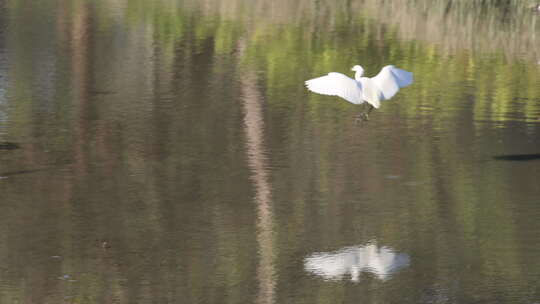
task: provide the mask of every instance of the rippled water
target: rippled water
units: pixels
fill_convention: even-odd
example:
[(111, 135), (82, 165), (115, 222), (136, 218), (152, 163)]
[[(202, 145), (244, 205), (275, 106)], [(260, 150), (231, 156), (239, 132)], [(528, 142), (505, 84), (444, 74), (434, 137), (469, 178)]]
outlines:
[[(540, 303), (540, 83), (538, 15), (523, 1), (454, 2), (445, 0), (389, 1), (272, 1), (80, 0), (36, 1), (0, 0), (0, 303)], [(302, 81), (334, 71), (350, 74), (351, 66), (361, 63), (369, 77), (388, 63), (415, 73), (415, 82), (371, 114), (368, 123), (355, 122), (359, 108), (335, 98), (308, 93)]]

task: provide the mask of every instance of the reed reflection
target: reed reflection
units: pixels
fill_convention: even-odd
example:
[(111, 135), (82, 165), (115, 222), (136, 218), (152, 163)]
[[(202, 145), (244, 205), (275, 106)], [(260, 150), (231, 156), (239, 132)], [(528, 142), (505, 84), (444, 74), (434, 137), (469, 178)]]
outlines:
[[(5, 98), (5, 93), (7, 85), (6, 75), (7, 73), (3, 72), (1, 67), (3, 64), (1, 56), (2, 56), (1, 51), (0, 53), (0, 123), (4, 122), (8, 120), (7, 113), (5, 112), (5, 108), (7, 105), (6, 96)], [(1, 128), (0, 130), (0, 135), (1, 133)]]
[[(7, 110), (6, 112), (7, 105), (7, 101), (6, 92), (8, 85), (8, 73), (7, 68), (8, 60), (7, 55), (5, 49), (4, 43), (5, 37), (4, 39), (3, 29), (5, 26), (0, 19), (0, 124), (5, 122), (8, 121)], [(3, 133), (3, 127), (0, 125), (0, 135)], [(0, 16), (3, 17), (1, 11)], [(0, 18), (1, 19), (5, 18)]]
[(396, 253), (392, 248), (386, 247), (379, 247), (373, 243), (368, 245), (348, 247), (332, 252), (323, 252), (315, 253), (304, 259), (304, 269), (309, 272), (322, 277), (327, 280), (341, 280), (349, 276), (352, 282), (358, 282), (362, 272), (369, 273), (381, 280), (388, 280), (394, 272), (409, 265), (410, 261), (409, 255), (404, 253)]

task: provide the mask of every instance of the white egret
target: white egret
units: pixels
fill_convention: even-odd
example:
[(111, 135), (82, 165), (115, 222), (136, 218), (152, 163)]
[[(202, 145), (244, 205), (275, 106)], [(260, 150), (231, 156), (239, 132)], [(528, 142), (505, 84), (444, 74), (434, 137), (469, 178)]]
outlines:
[(381, 100), (387, 100), (394, 96), (400, 89), (413, 83), (413, 73), (397, 68), (392, 65), (385, 66), (381, 70), (374, 78), (363, 77), (364, 69), (359, 65), (355, 65), (352, 69), (355, 73), (355, 80), (343, 74), (335, 72), (331, 72), (327, 75), (305, 81), (306, 86), (310, 91), (321, 94), (334, 96), (338, 96), (354, 104), (362, 104), (366, 101), (370, 108), (367, 113), (363, 113), (366, 120), (367, 116), (373, 108), (379, 108)]

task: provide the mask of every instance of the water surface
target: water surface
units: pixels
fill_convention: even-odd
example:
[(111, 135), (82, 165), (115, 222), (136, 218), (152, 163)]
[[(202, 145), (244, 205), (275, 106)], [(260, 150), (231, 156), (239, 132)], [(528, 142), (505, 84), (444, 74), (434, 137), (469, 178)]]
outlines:
[[(0, 145), (17, 147), (0, 151), (0, 303), (540, 303), (540, 158), (540, 83), (538, 17), (524, 1), (484, 1), (484, 5), (449, 4), (453, 1), (362, 1), (179, 1), (173, 0), (0, 1)], [(413, 72), (416, 82), (372, 113), (367, 123), (355, 122), (359, 108), (335, 98), (308, 93), (302, 81), (333, 71), (348, 73), (354, 64), (361, 64), (370, 77), (388, 63)]]

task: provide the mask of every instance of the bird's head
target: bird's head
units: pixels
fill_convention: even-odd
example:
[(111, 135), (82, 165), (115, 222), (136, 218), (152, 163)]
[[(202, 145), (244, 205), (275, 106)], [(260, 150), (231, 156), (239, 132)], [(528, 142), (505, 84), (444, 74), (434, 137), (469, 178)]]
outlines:
[(358, 79), (363, 75), (364, 71), (364, 70), (360, 65), (357, 65), (353, 66), (351, 70), (356, 72), (355, 77), (356, 80), (360, 80)]

